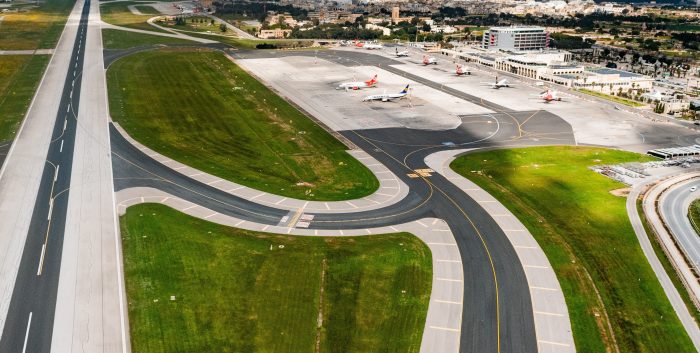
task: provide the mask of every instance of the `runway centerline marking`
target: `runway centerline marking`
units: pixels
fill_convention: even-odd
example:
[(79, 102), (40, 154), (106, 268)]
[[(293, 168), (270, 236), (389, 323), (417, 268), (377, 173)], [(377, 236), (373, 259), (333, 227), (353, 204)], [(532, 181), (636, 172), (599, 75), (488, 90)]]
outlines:
[(46, 245), (45, 242), (42, 246), (42, 250), (41, 253), (38, 267), (37, 272), (37, 276), (39, 276), (42, 274), (43, 264), (45, 256)]
[(27, 327), (23, 346), (22, 353), (26, 353), (27, 344), (28, 342), (28, 338), (32, 320), (32, 317), (33, 313), (31, 312), (30, 311), (29, 315)]

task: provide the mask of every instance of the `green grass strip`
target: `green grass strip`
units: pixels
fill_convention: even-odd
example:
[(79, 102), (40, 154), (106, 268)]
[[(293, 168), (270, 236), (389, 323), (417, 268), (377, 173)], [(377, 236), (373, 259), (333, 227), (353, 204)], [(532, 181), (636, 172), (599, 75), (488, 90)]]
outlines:
[(44, 71), (50, 59), (50, 55), (17, 55), (15, 56), (0, 56), (0, 142), (12, 140), (17, 133), (41, 79)]
[[(161, 205), (147, 204), (129, 208), (121, 223), (132, 352), (315, 352), (316, 338), (320, 336), (320, 352), (419, 352), (431, 289), (432, 263), (430, 249), (415, 236), (403, 233), (358, 237), (302, 237), (267, 234), (226, 227), (191, 217)], [(322, 310), (322, 327), (317, 329), (320, 307)]]
[(142, 46), (148, 46), (160, 44), (169, 45), (173, 44), (178, 45), (187, 45), (185, 44), (197, 45), (198, 43), (189, 40), (155, 35), (131, 32), (114, 29), (103, 29), (102, 32), (104, 49), (124, 49)]
[(163, 32), (167, 33), (167, 31), (158, 28), (147, 23), (148, 19), (155, 15), (149, 14), (138, 15), (131, 12), (128, 6), (135, 5), (144, 5), (137, 2), (123, 2), (113, 2), (101, 3), (100, 6), (101, 18), (104, 22), (118, 26), (155, 32)]
[[(645, 156), (621, 151), (586, 147), (536, 147), (471, 154), (458, 158), (451, 167), (489, 192), (511, 210), (533, 235), (545, 252), (558, 277), (567, 302), (577, 349), (581, 352), (595, 352), (614, 351), (615, 343), (622, 352), (693, 352), (694, 348), (658, 282), (639, 245), (626, 213), (625, 198), (611, 195), (610, 191), (625, 186), (591, 171), (587, 167), (597, 164), (610, 164), (649, 160)], [(615, 340), (608, 329), (610, 325)]]
[(228, 59), (221, 52), (199, 49), (169, 49), (138, 53), (121, 59), (111, 65), (107, 73), (111, 116), (135, 139), (154, 150), (185, 164), (214, 175), (260, 190), (289, 197), (314, 200), (336, 200), (353, 199), (369, 195), (378, 188), (378, 181), (371, 171), (348, 154), (345, 146), (303, 114)]
[(645, 104), (636, 101), (599, 92), (591, 90), (585, 89), (579, 89), (576, 91), (583, 93), (600, 98), (617, 103), (632, 107), (641, 107)]
[(0, 17), (4, 17), (0, 24), (0, 50), (23, 50), (50, 49), (55, 47), (63, 29), (68, 15), (76, 2), (73, 0), (53, 0), (42, 2), (39, 7), (33, 8), (26, 12), (8, 13), (0, 13)]

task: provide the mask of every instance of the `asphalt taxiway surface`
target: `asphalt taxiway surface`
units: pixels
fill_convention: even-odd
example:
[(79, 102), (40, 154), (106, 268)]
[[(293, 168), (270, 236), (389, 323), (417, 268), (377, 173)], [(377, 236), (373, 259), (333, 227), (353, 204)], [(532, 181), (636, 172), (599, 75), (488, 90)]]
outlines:
[[(377, 227), (403, 223), (427, 217), (441, 218), (448, 223), (456, 239), (463, 263), (464, 283), (460, 352), (495, 352), (499, 350), (505, 352), (533, 352), (537, 350), (530, 293), (522, 267), (511, 244), (496, 223), (480, 205), (442, 176), (434, 174), (424, 179), (409, 176), (416, 169), (428, 169), (423, 160), (429, 154), (449, 148), (475, 148), (574, 143), (571, 127), (560, 118), (544, 111), (485, 114), (461, 117), (463, 123), (456, 129), (444, 131), (431, 131), (397, 128), (348, 131), (340, 131), (345, 137), (384, 164), (410, 187), (409, 194), (400, 202), (382, 209), (353, 213), (315, 214), (309, 229), (352, 229)], [(115, 191), (133, 187), (152, 187), (226, 215), (259, 223), (276, 225), (289, 211), (256, 204), (187, 177), (159, 163), (131, 145), (112, 126), (111, 131)]]
[(61, 100), (54, 124), (53, 132), (30, 225), (0, 343), (0, 353), (35, 352), (50, 352), (51, 344), (64, 234), (73, 154), (77, 122), (75, 117), (80, 101), (81, 80), (79, 79), (83, 64), (89, 2), (85, 2), (83, 8), (67, 74), (61, 95)]

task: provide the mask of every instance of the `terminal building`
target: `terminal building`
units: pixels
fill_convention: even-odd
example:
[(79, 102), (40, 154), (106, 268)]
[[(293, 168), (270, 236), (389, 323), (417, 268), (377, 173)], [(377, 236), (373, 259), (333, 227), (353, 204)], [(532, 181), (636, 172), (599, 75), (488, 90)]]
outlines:
[(634, 91), (643, 92), (651, 89), (654, 81), (651, 77), (620, 70), (600, 67), (588, 67), (571, 61), (572, 57), (571, 53), (567, 51), (550, 49), (526, 52), (522, 51), (498, 51), (475, 48), (464, 48), (460, 49), (441, 49), (443, 54), (467, 61), (476, 63), (502, 71), (536, 80), (557, 84), (576, 89), (586, 89), (609, 94)]
[(482, 48), (488, 50), (528, 51), (545, 49), (549, 47), (549, 34), (543, 27), (529, 26), (513, 26), (509, 27), (492, 27), (487, 31), (483, 31)]

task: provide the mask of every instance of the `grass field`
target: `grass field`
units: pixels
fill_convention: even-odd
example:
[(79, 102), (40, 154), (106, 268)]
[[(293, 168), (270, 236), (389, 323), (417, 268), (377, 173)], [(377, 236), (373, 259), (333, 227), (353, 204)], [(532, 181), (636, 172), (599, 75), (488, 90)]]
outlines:
[(645, 106), (645, 104), (632, 100), (603, 93), (586, 89), (579, 89), (576, 91), (583, 93), (600, 98), (611, 101), (617, 103), (632, 107), (640, 107)]
[[(144, 30), (156, 32), (167, 32), (147, 23), (147, 20), (153, 16), (152, 14), (138, 15), (134, 14), (129, 10), (128, 6), (133, 5), (139, 5), (139, 2), (125, 2), (103, 3), (100, 4), (101, 17), (104, 22), (115, 25), (124, 27)], [(141, 7), (145, 7), (142, 3)]]
[[(430, 251), (425, 244), (411, 234), (404, 233), (359, 237), (338, 237), (334, 238), (285, 236), (253, 232), (221, 226), (188, 216), (161, 205), (148, 204), (131, 207), (121, 219), (125, 273), (132, 347), (132, 352), (314, 352), (318, 333), (320, 337), (320, 352), (418, 352), (430, 296), (432, 271)], [(321, 329), (316, 328), (319, 316), (323, 318)]]
[(54, 48), (63, 29), (67, 16), (75, 3), (75, 0), (54, 0), (43, 2), (38, 8), (33, 8), (27, 12), (9, 13), (4, 13), (0, 14), (4, 18), (0, 22), (0, 50), (29, 50)]
[[(529, 229), (545, 252), (557, 275), (566, 298), (578, 352), (615, 352), (614, 346), (618, 345), (620, 352), (693, 352), (693, 346), (676, 316), (638, 244), (636, 237), (627, 217), (624, 198), (613, 196), (610, 191), (625, 186), (586, 169), (595, 163), (608, 164), (645, 160), (650, 157), (620, 151), (583, 147), (538, 147), (524, 149), (502, 150), (467, 155), (457, 159), (452, 165), (455, 170), (474, 181), (506, 205)], [(608, 325), (613, 329), (614, 341), (609, 329)]]
[[(260, 44), (270, 44), (286, 48), (308, 48), (313, 44), (313, 40), (295, 39), (250, 39), (233, 37), (210, 34), (203, 32), (198, 33), (186, 32), (182, 32), (188, 35), (195, 37), (213, 40), (238, 48), (247, 49), (256, 49), (256, 46)], [(318, 50), (323, 50), (323, 48), (314, 48)], [(172, 28), (176, 30), (178, 28)]]
[(236, 37), (236, 33), (230, 30), (223, 32), (220, 29), (220, 23), (215, 22), (212, 24), (212, 19), (202, 16), (193, 16), (195, 17), (190, 17), (185, 20), (185, 24), (181, 25), (175, 24), (175, 21), (163, 21), (158, 23), (159, 25), (173, 29), (178, 30), (196, 32), (201, 32), (205, 33), (209, 32), (215, 34), (223, 35), (234, 38)]
[(141, 13), (151, 15), (160, 15), (161, 13), (152, 6), (144, 5), (139, 5), (134, 7), (141, 12)]
[(46, 67), (50, 59), (49, 55), (21, 55), (13, 56), (5, 55), (0, 57), (0, 142), (12, 140), (20, 126), (37, 88)]
[(300, 112), (218, 52), (199, 49), (170, 49), (139, 53), (123, 58), (111, 65), (107, 73), (111, 116), (127, 130), (132, 137), (147, 146), (178, 161), (214, 175), (261, 190), (289, 197), (317, 200), (353, 199), (371, 194), (378, 188), (378, 181), (370, 171), (346, 152), (346, 147)]
[(147, 46), (159, 44), (189, 44), (196, 45), (197, 43), (189, 40), (146, 34), (130, 32), (113, 29), (103, 29), (102, 31), (104, 48), (109, 49), (122, 49), (143, 46)]

